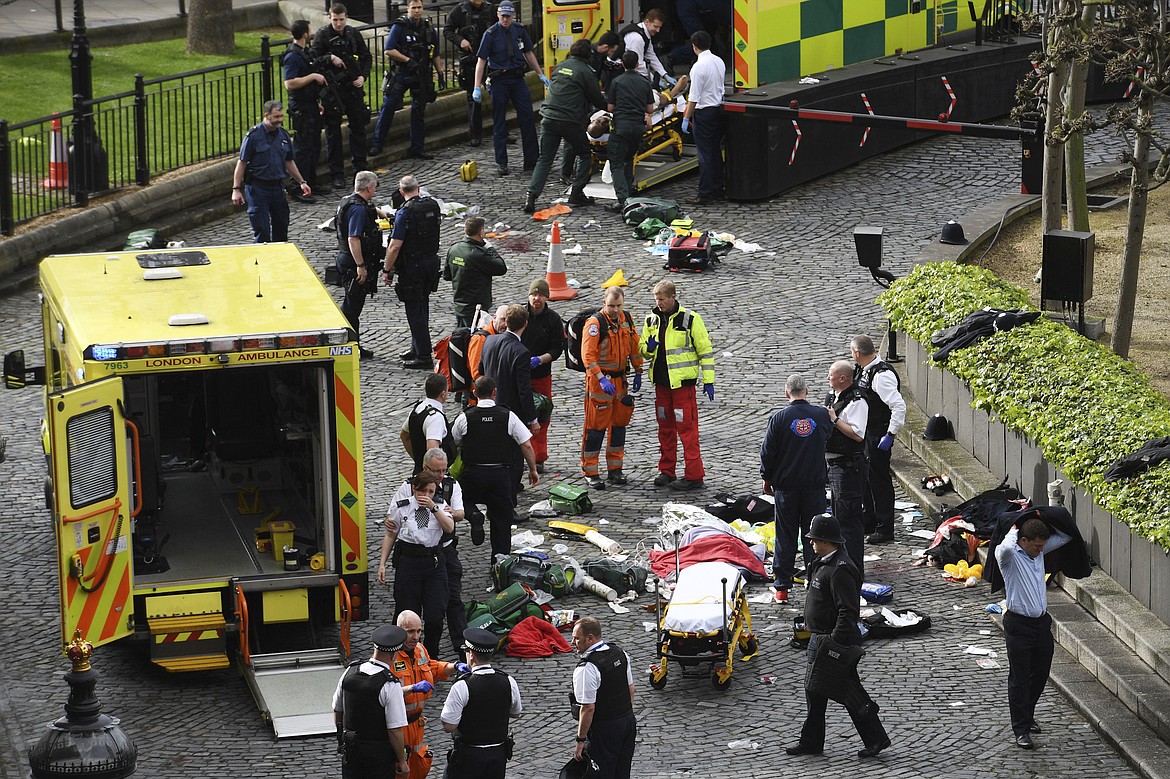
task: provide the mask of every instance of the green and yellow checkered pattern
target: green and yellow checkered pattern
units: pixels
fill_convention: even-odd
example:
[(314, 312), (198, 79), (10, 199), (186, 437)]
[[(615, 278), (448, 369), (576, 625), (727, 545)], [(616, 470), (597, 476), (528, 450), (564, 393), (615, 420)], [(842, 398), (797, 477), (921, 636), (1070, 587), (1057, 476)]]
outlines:
[(921, 0), (918, 13), (911, 13), (911, 0), (735, 0), (735, 77), (737, 86), (751, 87), (764, 83), (795, 79), (805, 75), (934, 45), (937, 35), (974, 27), (965, 6), (960, 7), (959, 0)]

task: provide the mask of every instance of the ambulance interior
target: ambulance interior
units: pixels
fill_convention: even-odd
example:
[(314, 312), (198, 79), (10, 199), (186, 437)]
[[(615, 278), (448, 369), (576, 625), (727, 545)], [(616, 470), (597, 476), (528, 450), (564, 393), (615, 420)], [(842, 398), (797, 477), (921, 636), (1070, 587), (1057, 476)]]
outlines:
[[(331, 367), (328, 363), (255, 366), (124, 376), (127, 416), (138, 426), (142, 507), (133, 527), (134, 574), (137, 585), (184, 583), (277, 575), (301, 577), (317, 574), (308, 564), (316, 553), (327, 556), (314, 562), (324, 576), (335, 570), (335, 560), (329, 559), (334, 527), (332, 496), (335, 476)], [(284, 560), (284, 546), (297, 549)]]

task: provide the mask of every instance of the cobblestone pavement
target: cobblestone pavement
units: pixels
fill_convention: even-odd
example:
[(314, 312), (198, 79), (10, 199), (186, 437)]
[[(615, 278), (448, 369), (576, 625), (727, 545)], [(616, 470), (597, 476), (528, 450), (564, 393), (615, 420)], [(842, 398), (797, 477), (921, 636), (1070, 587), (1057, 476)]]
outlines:
[[(1040, 749), (1024, 754), (1009, 742), (1004, 641), (983, 610), (992, 598), (984, 585), (969, 591), (944, 584), (935, 571), (913, 567), (911, 553), (924, 544), (905, 532), (928, 524), (920, 518), (868, 565), (868, 579), (895, 585), (895, 606), (920, 609), (933, 617), (933, 630), (919, 637), (871, 642), (861, 670), (895, 744), (878, 759), (864, 764), (854, 754), (861, 745), (841, 707), (830, 707), (829, 738), (824, 757), (787, 758), (780, 747), (795, 740), (803, 714), (803, 653), (787, 645), (801, 596), (790, 605), (751, 604), (762, 651), (736, 669), (727, 692), (714, 691), (705, 675), (684, 678), (672, 673), (666, 690), (654, 691), (640, 678), (635, 708), (641, 728), (634, 775), (642, 777), (774, 776), (793, 773), (848, 777), (862, 769), (882, 775), (936, 777), (978, 770), (982, 776), (1119, 777), (1134, 774), (1057, 692), (1048, 691), (1039, 705)], [(769, 413), (781, 403), (784, 376), (801, 371), (819, 388), (831, 360), (845, 356), (848, 337), (865, 332), (880, 337), (883, 322), (873, 300), (877, 290), (857, 263), (850, 232), (859, 222), (885, 227), (885, 267), (901, 275), (946, 221), (1018, 188), (1017, 144), (960, 137), (929, 141), (760, 203), (725, 203), (689, 212), (699, 227), (730, 231), (764, 248), (753, 255), (734, 250), (712, 274), (676, 276), (681, 302), (704, 315), (717, 349), (717, 400), (699, 404), (708, 489), (695, 497), (701, 503), (717, 492), (758, 490), (758, 445)], [(338, 765), (331, 737), (274, 742), (239, 676), (231, 671), (168, 675), (150, 665), (135, 646), (112, 646), (98, 650), (99, 695), (139, 745), (139, 776), (321, 777), (338, 775)], [(9, 461), (0, 466), (0, 517), (6, 530), (0, 616), (0, 715), (10, 742), (0, 776), (24, 776), (23, 746), (34, 743), (64, 703), (51, 530), (42, 505), (43, 460), (38, 443), (40, 395), (32, 390), (0, 394)], [(380, 293), (367, 307), (362, 327), (379, 358), (363, 364), (362, 393), (371, 551), (376, 551), (381, 531), (373, 524), (408, 466), (396, 433), (412, 401), (421, 395), (421, 373), (401, 370), (392, 358), (407, 342), (405, 319), (392, 294)], [(437, 160), (408, 167), (395, 163), (381, 178), (384, 196), (401, 173), (412, 172), (438, 197), (481, 206), (490, 224), (503, 221), (519, 232), (504, 248), (510, 272), (496, 283), (497, 302), (522, 301), (530, 281), (545, 272), (547, 230), (521, 214), (523, 176), (497, 178), (487, 147), (439, 151)], [(599, 301), (599, 283), (620, 267), (631, 282), (626, 306), (639, 318), (653, 303), (649, 287), (664, 274), (615, 216), (593, 206), (563, 219), (564, 246), (583, 250), (566, 256), (569, 274), (585, 284), (580, 300), (553, 304), (563, 316)], [(518, 676), (528, 714), (515, 723), (517, 746), (510, 777), (554, 777), (574, 746), (567, 702), (573, 655), (544, 660), (501, 659), (500, 666)], [(667, 491), (652, 488), (657, 449), (649, 392), (640, 397), (627, 444), (628, 487), (592, 493), (597, 510), (587, 519), (630, 549), (647, 549)], [(536, 493), (563, 479), (579, 484), (578, 453), (582, 419), (580, 378), (561, 369), (556, 372), (550, 467)], [(602, 616), (607, 635), (629, 651), (640, 673), (653, 661), (647, 612), (612, 615), (592, 596), (564, 597), (562, 605)], [(0, 344), (40, 354), (36, 291), (27, 290), (0, 300)], [(293, 205), (292, 236), (319, 270), (333, 259), (335, 236), (315, 229), (343, 193), (334, 192), (315, 206)], [(188, 245), (241, 243), (250, 233), (243, 213), (184, 235)], [(465, 545), (466, 597), (486, 591), (487, 548)], [(373, 620), (355, 627), (355, 651), (367, 653), (371, 629), (392, 612), (388, 589), (375, 593)], [(448, 284), (432, 299), (432, 331), (437, 337), (452, 324)], [(1000, 666), (984, 670), (963, 649), (969, 644), (998, 651)], [(694, 175), (660, 187), (652, 194), (680, 198), (694, 194)], [(471, 155), (487, 173), (471, 184), (460, 183), (457, 165)], [(438, 754), (433, 775), (441, 775), (448, 740), (434, 726), (430, 729)], [(444, 229), (443, 246), (455, 240), (460, 225), (451, 221)], [(1095, 148), (1095, 162), (1114, 158), (1115, 150)], [(590, 549), (574, 540), (572, 554), (583, 557)], [(759, 748), (728, 748), (746, 738)], [(749, 594), (768, 592), (756, 583)], [(600, 228), (582, 229), (593, 218)]]

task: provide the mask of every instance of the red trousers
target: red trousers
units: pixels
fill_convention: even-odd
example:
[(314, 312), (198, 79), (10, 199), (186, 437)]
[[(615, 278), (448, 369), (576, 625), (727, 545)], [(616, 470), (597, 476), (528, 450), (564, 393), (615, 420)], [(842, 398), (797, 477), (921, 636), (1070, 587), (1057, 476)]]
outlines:
[[(549, 422), (542, 422), (540, 426), (540, 430), (532, 436), (531, 441), (534, 450), (536, 463), (544, 463), (548, 458), (548, 434)], [(552, 380), (550, 376), (531, 379), (532, 390), (552, 399)]]
[(655, 385), (655, 409), (660, 449), (659, 472), (672, 476), (676, 476), (678, 443), (681, 438), (685, 465), (684, 478), (691, 481), (703, 480), (705, 474), (700, 451), (697, 416), (696, 385), (685, 385), (673, 390), (668, 386)]

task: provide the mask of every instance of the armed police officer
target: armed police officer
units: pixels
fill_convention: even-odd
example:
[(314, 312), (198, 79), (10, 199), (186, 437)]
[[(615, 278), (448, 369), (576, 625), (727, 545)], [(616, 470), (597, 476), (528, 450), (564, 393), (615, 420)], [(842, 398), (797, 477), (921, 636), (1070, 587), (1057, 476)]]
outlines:
[[(382, 232), (376, 224), (380, 211), (371, 203), (378, 184), (377, 176), (372, 171), (362, 171), (355, 175), (354, 192), (341, 200), (335, 216), (335, 226), (338, 242), (337, 268), (343, 281), (344, 297), (340, 307), (360, 341), (359, 319), (364, 307), (366, 296), (374, 294), (382, 255)], [(359, 346), (361, 358), (373, 357), (373, 351)]]
[[(342, 62), (335, 54), (317, 58), (310, 49), (311, 33), (310, 23), (303, 19), (294, 21), (290, 29), (293, 40), (282, 58), (284, 84), (289, 96), (288, 112), (294, 129), (294, 158), (299, 170), (312, 190), (318, 190), (317, 169), (320, 154), (322, 123), (320, 96), (327, 81), (324, 71), (329, 67), (342, 67)], [(313, 195), (304, 195), (299, 187), (289, 187), (289, 195), (300, 202), (314, 202)]]
[(460, 677), (452, 686), (440, 715), (444, 730), (455, 735), (455, 747), (448, 754), (447, 779), (503, 779), (506, 774), (506, 765), (511, 756), (513, 743), (508, 730), (510, 718), (516, 718), (522, 715), (522, 701), (516, 681), (509, 675), (492, 667), (490, 661), (497, 649), (498, 639), (492, 632), (483, 629), (469, 628), (464, 631), (466, 653), (471, 672)]
[(495, 4), (482, 0), (463, 0), (449, 13), (444, 29), (444, 37), (457, 47), (459, 56), (458, 83), (467, 95), (470, 146), (480, 146), (483, 131), (482, 106), (472, 98), (475, 83), (476, 55), (483, 35), (496, 19)]
[(392, 625), (379, 628), (373, 632), (374, 653), (369, 660), (352, 663), (339, 681), (332, 703), (343, 767), (342, 779), (383, 779), (393, 773), (406, 774), (408, 769), (404, 748), (403, 729), (408, 723), (401, 683), (390, 673), (390, 665), (396, 652), (402, 647), (406, 639), (406, 633), (402, 628)]
[(286, 175), (291, 176), (306, 197), (312, 194), (311, 188), (301, 175), (294, 158), (292, 138), (283, 128), (284, 108), (280, 101), (270, 100), (264, 104), (262, 121), (250, 129), (244, 138), (233, 174), (231, 202), (236, 206), (247, 204), (247, 213), (256, 243), (283, 242), (287, 240), (289, 217), (289, 208), (282, 185)]
[(392, 125), (395, 112), (400, 108), (406, 92), (411, 92), (410, 133), (409, 157), (427, 160), (434, 158), (425, 152), (425, 108), (438, 97), (432, 75), (432, 67), (441, 74), (442, 65), (438, 50), (438, 37), (430, 22), (423, 17), (424, 5), (422, 0), (409, 0), (407, 15), (399, 18), (392, 26), (386, 40), (385, 51), (389, 66), (383, 85), (384, 101), (375, 127), (370, 155), (380, 154)]
[(347, 6), (335, 2), (330, 8), (330, 25), (319, 29), (313, 38), (313, 52), (315, 56), (335, 55), (343, 64), (339, 67), (333, 65), (325, 72), (328, 82), (324, 96), (325, 147), (334, 188), (345, 187), (344, 160), (341, 138), (341, 121), (343, 116), (348, 119), (350, 152), (355, 172), (368, 169), (367, 156), (367, 128), (370, 118), (370, 111), (365, 101), (364, 88), (372, 67), (372, 57), (365, 41), (355, 28), (347, 26)]
[(391, 284), (394, 274), (398, 273), (398, 281), (394, 287), (396, 295), (404, 304), (411, 337), (411, 348), (402, 354), (404, 368), (420, 369), (433, 367), (431, 341), (429, 327), (429, 295), (437, 289), (440, 273), (440, 262), (438, 256), (441, 214), (438, 203), (431, 197), (421, 195), (419, 183), (412, 175), (400, 178), (399, 193), (406, 200), (396, 213), (392, 232), (386, 253), (384, 279), (387, 285)]
[(572, 206), (584, 206), (594, 204), (594, 199), (583, 192), (591, 173), (591, 155), (585, 128), (591, 108), (601, 110), (607, 107), (596, 75), (588, 63), (593, 51), (587, 38), (572, 43), (568, 58), (554, 66), (553, 80), (541, 109), (540, 155), (531, 178), (523, 211), (534, 214), (537, 199), (544, 187), (557, 151), (563, 140), (571, 146), (577, 159), (577, 166), (568, 203)]

